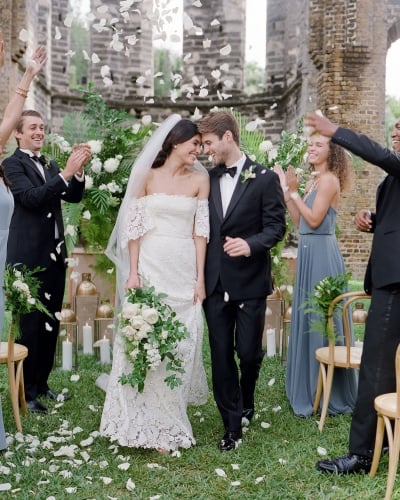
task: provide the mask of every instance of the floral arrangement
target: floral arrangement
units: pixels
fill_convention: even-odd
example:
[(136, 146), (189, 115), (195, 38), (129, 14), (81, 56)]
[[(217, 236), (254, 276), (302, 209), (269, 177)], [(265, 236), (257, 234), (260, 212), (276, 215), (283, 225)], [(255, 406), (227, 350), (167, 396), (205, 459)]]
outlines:
[(5, 309), (11, 312), (12, 322), (17, 331), (14, 334), (14, 338), (18, 338), (19, 334), (19, 319), (20, 315), (29, 313), (35, 310), (45, 313), (49, 316), (51, 315), (47, 308), (38, 298), (41, 281), (37, 278), (36, 274), (44, 270), (40, 266), (30, 270), (26, 265), (19, 264), (15, 266), (8, 264), (5, 269), (4, 274), (5, 308)]
[(52, 134), (47, 136), (43, 151), (52, 159), (56, 160), (60, 168), (64, 167), (72, 149), (72, 144), (86, 142), (90, 145), (92, 152), (91, 160), (85, 167), (85, 193), (81, 204), (63, 204), (63, 215), (65, 223), (65, 240), (69, 253), (79, 241), (85, 249), (99, 253), (94, 270), (105, 275), (113, 266), (103, 253), (116, 220), (120, 204), (125, 193), (128, 180), (134, 160), (153, 130), (151, 119), (147, 120), (143, 118), (141, 122), (134, 121), (126, 111), (111, 109), (107, 106), (100, 94), (90, 88), (83, 93), (86, 104), (82, 112), (69, 115), (64, 119), (63, 135)]
[[(311, 331), (321, 331), (322, 335), (330, 339), (332, 338), (333, 333), (329, 328), (329, 317), (328, 313), (331, 302), (339, 295), (345, 292), (349, 281), (351, 277), (351, 273), (349, 272), (344, 274), (338, 274), (334, 276), (330, 276), (326, 277), (317, 283), (314, 288), (314, 294), (312, 295), (301, 305), (306, 313), (315, 313), (319, 315), (319, 319), (316, 319), (311, 322)], [(334, 315), (340, 308), (340, 304), (337, 304), (334, 310)]]
[(189, 333), (185, 325), (176, 319), (176, 314), (170, 306), (163, 302), (164, 294), (155, 294), (153, 287), (145, 288), (129, 289), (119, 318), (120, 330), (124, 343), (126, 356), (132, 368), (130, 373), (122, 375), (119, 380), (121, 384), (129, 384), (133, 387), (137, 387), (139, 392), (143, 392), (146, 376), (149, 370), (155, 370), (167, 358), (166, 370), (174, 372), (163, 380), (172, 389), (182, 383), (179, 374), (184, 373), (181, 360), (176, 353), (177, 343), (187, 337)]

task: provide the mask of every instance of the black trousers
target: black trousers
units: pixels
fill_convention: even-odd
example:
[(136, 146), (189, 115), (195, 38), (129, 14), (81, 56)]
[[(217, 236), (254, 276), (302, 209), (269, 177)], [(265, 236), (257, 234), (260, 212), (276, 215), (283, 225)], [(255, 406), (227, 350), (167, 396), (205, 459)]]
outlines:
[[(265, 319), (266, 298), (225, 302), (223, 292), (220, 287), (204, 301), (204, 309), (208, 327), (212, 366), (212, 378), (214, 399), (221, 414), (225, 429), (231, 431), (237, 431), (241, 429), (241, 421), (243, 408), (254, 408), (254, 393), (263, 357), (262, 344), (262, 337)], [(239, 368), (235, 359), (235, 351), (239, 360)]]
[(371, 302), (366, 324), (363, 352), (361, 361), (357, 399), (352, 419), (350, 432), (349, 451), (356, 454), (371, 456), (374, 446), (376, 431), (377, 416), (374, 407), (374, 400), (377, 395), (396, 391), (395, 367), (395, 355), (397, 347), (400, 342), (400, 284), (386, 289), (376, 289), (372, 291)]
[(56, 344), (59, 331), (59, 321), (53, 314), (61, 311), (64, 293), (66, 270), (61, 258), (57, 255), (57, 260), (52, 262), (46, 270), (37, 274), (38, 279), (42, 282), (39, 295), (41, 300), (51, 313), (51, 317), (38, 311), (21, 316), (20, 324), (21, 336), (18, 342), (28, 347), (28, 356), (24, 361), (23, 366), (25, 391), (27, 400), (33, 400), (39, 395), (46, 392), (48, 388), (48, 378), (53, 366)]

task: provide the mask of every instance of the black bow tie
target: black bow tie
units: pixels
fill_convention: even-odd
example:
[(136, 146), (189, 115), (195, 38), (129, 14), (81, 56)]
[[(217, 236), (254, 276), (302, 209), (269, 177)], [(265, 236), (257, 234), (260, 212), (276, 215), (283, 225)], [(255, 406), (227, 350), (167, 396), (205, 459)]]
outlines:
[(225, 174), (229, 174), (232, 178), (235, 176), (237, 170), (237, 166), (229, 167), (229, 168), (224, 165), (221, 165), (217, 167), (217, 175), (220, 177)]
[(47, 161), (45, 157), (46, 156), (41, 155), (40, 157), (36, 157), (34, 158), (42, 164), (42, 166), (46, 167), (47, 165)]

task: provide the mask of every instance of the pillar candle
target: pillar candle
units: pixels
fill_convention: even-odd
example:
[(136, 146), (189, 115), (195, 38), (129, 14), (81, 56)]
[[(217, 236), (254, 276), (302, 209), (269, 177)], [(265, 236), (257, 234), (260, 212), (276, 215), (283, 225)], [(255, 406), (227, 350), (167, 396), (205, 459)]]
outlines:
[(100, 347), (100, 361), (103, 363), (108, 364), (111, 362), (110, 355), (110, 342), (108, 338), (103, 338), (103, 339), (99, 341)]
[(86, 323), (83, 327), (83, 353), (86, 354), (93, 354), (93, 344), (92, 327)]
[(72, 342), (71, 342), (67, 339), (62, 342), (62, 369), (66, 371), (68, 371), (72, 370)]
[(267, 357), (272, 357), (276, 355), (276, 346), (275, 329), (270, 328), (268, 329), (267, 330)]

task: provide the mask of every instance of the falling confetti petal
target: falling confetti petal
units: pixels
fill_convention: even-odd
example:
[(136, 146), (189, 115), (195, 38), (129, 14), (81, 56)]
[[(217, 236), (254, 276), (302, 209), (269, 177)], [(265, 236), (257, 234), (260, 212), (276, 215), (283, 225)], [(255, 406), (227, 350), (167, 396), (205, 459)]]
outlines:
[(220, 49), (220, 54), (224, 56), (229, 55), (231, 52), (231, 46), (232, 45), (228, 44), (227, 45)]
[(220, 25), (220, 23), (217, 19), (213, 19), (215, 20), (211, 21), (210, 25), (212, 26), (216, 26)]
[(26, 29), (22, 29), (19, 34), (19, 39), (23, 42), (27, 42), (29, 37), (28, 35), (28, 31)]
[(56, 27), (55, 30), (55, 40), (60, 40), (62, 38), (61, 33), (58, 27)]

